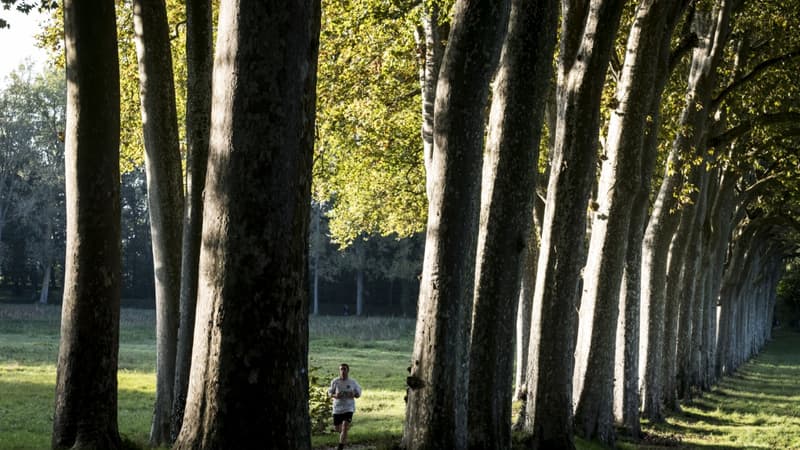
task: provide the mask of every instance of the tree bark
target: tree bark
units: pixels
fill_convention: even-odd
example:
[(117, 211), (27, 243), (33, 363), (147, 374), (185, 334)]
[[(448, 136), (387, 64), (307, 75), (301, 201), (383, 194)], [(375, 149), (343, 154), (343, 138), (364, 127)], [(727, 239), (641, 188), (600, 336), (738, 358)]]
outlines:
[(120, 278), (119, 79), (114, 1), (88, 3), (66, 0), (64, 4), (65, 43), (67, 62), (67, 115), (65, 163), (66, 176), (67, 232), (66, 262), (52, 440), (52, 448), (92, 448), (115, 449), (121, 447), (117, 421), (117, 374), (120, 296)]
[(308, 405), (308, 236), (312, 155), (314, 135), (316, 70), (321, 9), (318, 1), (285, 2), (240, 0), (221, 4), (214, 70), (214, 96), (208, 172), (206, 182), (198, 305), (191, 373), (183, 425), (175, 445), (176, 449), (225, 448), (250, 448), (256, 443), (262, 449), (310, 449), (310, 427)]
[(474, 264), (478, 218), (481, 160), (489, 82), (496, 66), (503, 35), (507, 27), (508, 3), (483, 0), (472, 2), (461, 0), (455, 4), (451, 30), (438, 79), (434, 117), (434, 147), (428, 167), (429, 193), (428, 223), (415, 340), (410, 372), (408, 398), (402, 444), (407, 449), (452, 449), (467, 447), (467, 405), (469, 358), (469, 330), (474, 288)]
[(580, 317), (577, 348), (575, 354), (574, 396), (576, 400), (575, 420), (578, 432), (586, 438), (596, 438), (607, 444), (613, 444), (615, 438), (613, 414), (614, 359), (621, 284), (628, 242), (619, 236), (630, 236), (631, 213), (642, 175), (643, 155), (648, 119), (655, 98), (660, 98), (660, 93), (653, 90), (659, 78), (658, 69), (665, 69), (659, 62), (659, 52), (652, 49), (662, 49), (664, 40), (669, 41), (677, 18), (682, 9), (679, 1), (645, 1), (640, 4), (630, 34), (620, 81), (617, 88), (616, 107), (611, 116), (598, 192), (598, 210), (593, 214), (592, 231), (587, 263), (584, 269), (584, 289), (580, 304)]
[(420, 48), (420, 54), (422, 58), (419, 71), (422, 103), (422, 134), (424, 162), (426, 170), (426, 191), (429, 201), (431, 197), (431, 189), (434, 182), (432, 178), (434, 171), (432, 167), (434, 147), (434, 118), (436, 94), (436, 88), (445, 48), (445, 37), (448, 29), (440, 23), (440, 5), (436, 2), (423, 2), (423, 15), (420, 26), (415, 35)]
[(186, 165), (186, 195), (183, 216), (179, 317), (176, 361), (171, 423), (171, 443), (176, 439), (182, 424), (188, 386), (196, 312), (199, 256), (201, 249), (203, 198), (208, 157), (211, 99), (211, 80), (213, 60), (212, 39), (212, 10), (210, 0), (187, 0), (186, 5), (186, 46), (187, 62), (186, 129), (187, 150)]
[(601, 92), (610, 55), (624, 2), (616, 0), (595, 0), (581, 5), (566, 1), (562, 3), (561, 43), (558, 72), (558, 121), (555, 132), (555, 145), (548, 188), (534, 300), (534, 320), (532, 327), (528, 398), (526, 402), (526, 430), (536, 448), (574, 448), (572, 433), (572, 392), (573, 358), (580, 269), (584, 264), (583, 243), (586, 230), (585, 213), (595, 168)]
[(531, 239), (539, 144), (545, 103), (552, 74), (552, 58), (555, 42), (558, 8), (557, 1), (512, 0), (507, 34), (495, 79), (482, 177), (481, 209), (476, 264), (476, 280), (470, 351), (470, 373), (468, 426), (469, 430), (468, 447), (474, 449), (506, 449), (511, 447), (511, 412), (513, 373), (513, 323), (516, 317), (519, 298), (520, 276), (526, 245)]
[(648, 314), (642, 317), (642, 323), (647, 325), (642, 331), (642, 351), (640, 359), (640, 376), (642, 380), (642, 415), (653, 422), (663, 421), (662, 397), (665, 393), (664, 384), (673, 381), (664, 379), (663, 374), (665, 361), (664, 350), (667, 341), (673, 340), (664, 333), (672, 328), (664, 323), (670, 315), (665, 313), (665, 303), (671, 300), (665, 293), (667, 282), (667, 262), (673, 237), (679, 224), (680, 215), (677, 211), (677, 198), (675, 194), (682, 186), (682, 163), (690, 158), (681, 156), (691, 155), (698, 147), (705, 128), (708, 112), (704, 106), (710, 104), (716, 72), (728, 34), (728, 24), (733, 0), (718, 0), (713, 13), (699, 11), (695, 13), (695, 28), (702, 43), (693, 52), (685, 105), (680, 120), (680, 131), (673, 142), (665, 169), (665, 175), (658, 193), (643, 241), (642, 280), (642, 304)]
[(42, 279), (38, 303), (43, 305), (48, 303), (49, 291), (51, 277), (52, 267), (52, 262), (48, 260), (49, 261), (45, 262)]
[[(627, 430), (630, 435), (636, 437), (640, 434), (639, 406), (641, 401), (639, 386), (641, 317), (648, 315), (641, 302), (642, 242), (648, 218), (650, 192), (658, 149), (658, 133), (660, 125), (661, 97), (672, 69), (671, 60), (671, 39), (662, 38), (659, 42), (657, 55), (650, 55), (649, 64), (657, 65), (653, 87), (653, 94), (648, 111), (640, 165), (641, 175), (633, 203), (629, 227), (623, 279), (623, 288), (620, 294), (620, 311), (623, 311), (618, 320), (615, 380), (615, 417)], [(677, 22), (689, 2), (682, 0), (672, 3), (662, 33), (673, 32)], [(637, 50), (648, 54), (652, 51), (646, 46), (638, 46)], [(658, 33), (655, 29), (650, 33)]]
[[(522, 260), (518, 310), (517, 310), (515, 346), (516, 350), (515, 371), (515, 386), (514, 399), (523, 400), (527, 397), (527, 371), (533, 300), (533, 291), (535, 286), (536, 264), (538, 257), (540, 232), (539, 222), (536, 217), (536, 206), (534, 206), (532, 227), (528, 237)], [(521, 427), (524, 423), (524, 407), (520, 412), (523, 419), (516, 424)]]
[(166, 5), (163, 0), (155, 1), (133, 0), (134, 23), (139, 71), (142, 119), (144, 130), (145, 159), (156, 293), (156, 397), (149, 445), (158, 446), (170, 442), (170, 431), (177, 350), (177, 336), (179, 320), (183, 191), (171, 53), (169, 45), (169, 31), (166, 13)]
[[(680, 1), (645, 1), (640, 4), (632, 27), (621, 77), (617, 88), (616, 107), (611, 116), (598, 192), (598, 210), (593, 214), (592, 233), (584, 276), (584, 288), (581, 300), (577, 350), (575, 356), (574, 396), (577, 400), (575, 417), (579, 432), (587, 438), (597, 437), (606, 444), (614, 443), (613, 411), (614, 353), (622, 274), (624, 270), (627, 241), (618, 237), (629, 235), (629, 227), (634, 200), (641, 182), (643, 159), (646, 132), (654, 99), (660, 98), (662, 92), (653, 90), (654, 85), (663, 87), (662, 76), (656, 70), (665, 69), (664, 64), (659, 64), (659, 55), (664, 58), (664, 41), (669, 41), (676, 21), (683, 8)], [(660, 53), (652, 48), (662, 49)]]
[(698, 297), (699, 293), (698, 285), (703, 279), (699, 275), (702, 268), (699, 265), (701, 256), (701, 248), (708, 191), (708, 180), (709, 174), (702, 163), (699, 176), (700, 180), (696, 187), (698, 191), (692, 203), (692, 207), (684, 212), (693, 214), (691, 227), (688, 231), (687, 246), (682, 266), (683, 273), (679, 298), (680, 302), (680, 310), (678, 318), (677, 348), (676, 359), (676, 383), (678, 399), (691, 399), (691, 363), (693, 351), (693, 334), (696, 334), (696, 329), (702, 316), (698, 317), (697, 313), (702, 312), (702, 308), (698, 308), (702, 303)]

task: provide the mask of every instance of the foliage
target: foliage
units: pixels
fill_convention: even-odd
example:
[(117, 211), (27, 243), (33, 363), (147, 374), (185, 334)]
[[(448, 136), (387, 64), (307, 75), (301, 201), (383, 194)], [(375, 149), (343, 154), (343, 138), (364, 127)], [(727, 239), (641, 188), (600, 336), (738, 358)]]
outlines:
[[(133, 21), (133, 10), (131, 0), (116, 0), (120, 78), (120, 109), (121, 119), (120, 142), (120, 168), (122, 173), (129, 172), (144, 162), (144, 149), (139, 90), (139, 80)], [(176, 104), (178, 117), (181, 151), (185, 153), (185, 125), (186, 73), (185, 40), (185, 11), (184, 2), (169, 0), (167, 4), (168, 21), (171, 32), (170, 38), (176, 94)], [(60, 4), (58, 9), (53, 11), (49, 20), (42, 27), (42, 32), (37, 36), (40, 46), (49, 50), (50, 58), (57, 67), (64, 68), (63, 27), (63, 13)]]
[(777, 288), (777, 296), (778, 302), (788, 307), (795, 317), (800, 316), (800, 258), (795, 258), (787, 267), (786, 271)]
[(368, 0), (326, 0), (323, 4), (322, 28), (320, 42), (314, 196), (319, 201), (331, 201), (330, 228), (334, 241), (347, 246), (362, 233), (410, 235), (421, 230), (425, 222), (426, 207), (421, 135), (421, 100), (416, 61), (417, 55), (414, 33), (419, 17), (418, 8), (411, 2), (376, 2)]
[[(9, 10), (13, 6), (18, 11), (27, 14), (34, 9), (40, 11), (51, 10), (57, 8), (59, 2), (56, 0), (41, 0), (37, 1), (19, 0), (0, 0), (0, 6), (5, 10)], [(0, 30), (9, 27), (10, 24), (4, 19), (0, 17)]]
[(13, 261), (5, 257), (0, 247), (0, 265), (6, 262), (3, 272), (15, 279), (17, 284), (26, 282), (24, 274), (29, 266), (35, 273), (54, 263), (63, 267), (63, 257), (65, 232), (64, 181), (64, 148), (63, 139), (65, 123), (65, 81), (56, 70), (34, 75), (31, 67), (23, 67), (9, 75), (9, 84), (0, 91), (0, 237), (0, 246), (15, 255)]
[(335, 377), (331, 374), (324, 376), (320, 375), (322, 367), (316, 366), (311, 366), (308, 371), (309, 379), (309, 410), (311, 422), (312, 434), (320, 434), (325, 432), (330, 423), (332, 415), (332, 403), (328, 395), (326, 381)]

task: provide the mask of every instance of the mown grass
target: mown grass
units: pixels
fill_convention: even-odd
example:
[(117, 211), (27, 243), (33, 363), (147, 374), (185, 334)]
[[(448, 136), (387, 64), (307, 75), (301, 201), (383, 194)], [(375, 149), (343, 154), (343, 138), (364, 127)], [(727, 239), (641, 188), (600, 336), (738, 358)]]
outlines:
[[(800, 333), (780, 332), (761, 355), (711, 391), (683, 407), (683, 412), (669, 418), (665, 424), (643, 424), (648, 438), (644, 443), (620, 442), (618, 447), (628, 449), (687, 448), (731, 449), (800, 449)], [(384, 449), (396, 442), (402, 432), (406, 370), (413, 343), (414, 322), (410, 319), (337, 317), (312, 317), (310, 323), (310, 362), (320, 386), (326, 387), (341, 362), (349, 362), (354, 376), (364, 388), (350, 437), (351, 442)], [(54, 306), (0, 304), (0, 449), (40, 449), (49, 447), (52, 419), (60, 310)], [(154, 311), (124, 309), (121, 316), (119, 378), (119, 425), (121, 434), (135, 445), (146, 448), (155, 390)], [(312, 437), (313, 447), (318, 448), (334, 445), (338, 437), (329, 431)], [(598, 444), (577, 439), (578, 449), (603, 449)]]
[[(643, 429), (650, 437), (686, 448), (727, 449), (800, 449), (800, 334), (786, 330), (778, 330), (764, 352), (743, 366), (733, 375), (725, 378), (709, 392), (683, 405), (680, 413), (668, 417), (666, 423), (654, 425), (646, 424)], [(632, 448), (657, 448), (653, 446), (640, 446)]]
[[(341, 362), (350, 363), (352, 376), (364, 387), (364, 395), (358, 402), (356, 417), (350, 435), (351, 442), (371, 443), (383, 445), (397, 439), (402, 431), (406, 368), (413, 341), (414, 322), (409, 319), (337, 317), (312, 317), (310, 323), (310, 367), (317, 367), (318, 384), (326, 388)], [(49, 448), (52, 423), (60, 317), (60, 308), (55, 306), (0, 304), (0, 449), (30, 450)], [(118, 407), (120, 433), (128, 440), (146, 449), (155, 393), (155, 313), (150, 310), (123, 309), (121, 314), (118, 382), (119, 386)], [(330, 430), (312, 437), (314, 447), (331, 445), (339, 440)]]

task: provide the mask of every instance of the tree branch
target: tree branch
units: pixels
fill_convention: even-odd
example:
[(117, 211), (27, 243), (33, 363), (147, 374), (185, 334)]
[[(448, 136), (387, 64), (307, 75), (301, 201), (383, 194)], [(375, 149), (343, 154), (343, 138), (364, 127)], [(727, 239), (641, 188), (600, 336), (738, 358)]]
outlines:
[(766, 70), (776, 65), (794, 58), (800, 56), (800, 47), (790, 52), (771, 59), (766, 60), (757, 65), (746, 75), (735, 80), (721, 91), (712, 101), (712, 110), (716, 110), (724, 99), (732, 92), (738, 88), (752, 80)]
[(778, 113), (760, 115), (748, 121), (743, 122), (736, 126), (724, 132), (709, 139), (708, 147), (717, 148), (727, 144), (747, 133), (757, 126), (764, 125), (774, 125), (786, 123), (797, 123), (800, 119), (800, 113), (792, 112), (782, 112)]
[(683, 57), (691, 50), (699, 45), (699, 40), (697, 34), (693, 32), (684, 35), (676, 47), (672, 51), (669, 57), (669, 63), (668, 72), (671, 73)]

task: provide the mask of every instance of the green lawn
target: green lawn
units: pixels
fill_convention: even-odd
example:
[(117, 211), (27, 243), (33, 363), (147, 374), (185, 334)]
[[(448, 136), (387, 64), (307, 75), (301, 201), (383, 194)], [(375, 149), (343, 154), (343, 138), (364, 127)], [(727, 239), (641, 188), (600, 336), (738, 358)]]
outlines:
[[(734, 375), (726, 378), (709, 392), (691, 402), (684, 404), (681, 413), (667, 418), (667, 423), (654, 426), (646, 425), (642, 428), (657, 441), (676, 441), (686, 448), (725, 449), (800, 449), (800, 333), (784, 330), (778, 330), (764, 352), (739, 369)], [(627, 447), (632, 448), (656, 448), (652, 447)]]
[[(631, 449), (665, 448), (669, 445), (683, 448), (800, 449), (800, 334), (788, 332), (779, 333), (764, 353), (704, 396), (685, 406), (682, 414), (669, 418), (666, 424), (655, 426), (643, 425), (650, 445), (635, 445), (623, 442), (620, 447)], [(392, 318), (316, 317), (311, 319), (310, 365), (320, 384), (326, 386), (335, 373), (340, 362), (351, 364), (351, 374), (364, 388), (350, 437), (351, 442), (376, 445), (381, 448), (396, 440), (401, 435), (404, 410), (404, 382), (413, 340), (413, 320)], [(51, 428), (59, 328), (59, 307), (49, 306), (0, 304), (0, 449), (48, 449)], [(121, 434), (136, 445), (146, 448), (155, 390), (154, 311), (126, 309), (122, 311), (119, 383), (119, 424)], [(328, 432), (312, 437), (315, 448), (330, 445), (336, 441), (335, 434)], [(577, 440), (580, 449), (603, 447)]]
[[(364, 395), (357, 403), (357, 411), (350, 435), (351, 442), (377, 443), (390, 441), (401, 434), (404, 409), (403, 397), (408, 357), (412, 348), (414, 322), (409, 319), (336, 317), (314, 318), (310, 322), (310, 366), (319, 379), (319, 385), (325, 387), (336, 374), (340, 362), (349, 362), (351, 374), (364, 387)], [(60, 313), (59, 307), (0, 303), (0, 450), (13, 449), (17, 450), (50, 448)], [(154, 310), (123, 309), (121, 314), (119, 368), (119, 427), (122, 436), (146, 449), (155, 392), (155, 355)], [(314, 447), (332, 444), (339, 440), (329, 429), (327, 433), (313, 435)]]

